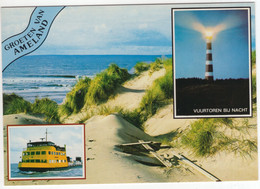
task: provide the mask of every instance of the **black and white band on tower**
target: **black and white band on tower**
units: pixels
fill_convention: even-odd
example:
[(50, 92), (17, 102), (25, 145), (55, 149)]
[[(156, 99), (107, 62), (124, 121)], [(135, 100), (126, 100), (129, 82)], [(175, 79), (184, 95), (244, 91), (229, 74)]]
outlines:
[(212, 37), (208, 36), (206, 38), (207, 47), (206, 52), (206, 63), (205, 78), (207, 80), (212, 81), (214, 80), (213, 73), (212, 55)]

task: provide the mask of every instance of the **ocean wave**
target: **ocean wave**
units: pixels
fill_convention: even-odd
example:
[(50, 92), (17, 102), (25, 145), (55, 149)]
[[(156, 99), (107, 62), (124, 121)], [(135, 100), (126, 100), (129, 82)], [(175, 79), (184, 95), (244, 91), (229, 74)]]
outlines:
[(37, 77), (35, 78), (40, 77), (45, 78), (43, 77), (51, 78), (76, 78), (77, 75), (25, 75), (25, 77), (33, 78)]
[(62, 78), (64, 79), (59, 78), (55, 78), (41, 77), (27, 78), (29, 77), (12, 77), (8, 78), (3, 78), (3, 80), (2, 80), (4, 84), (11, 84), (28, 83), (35, 83), (33, 84), (39, 83), (37, 84), (44, 83), (49, 83), (49, 82), (58, 84), (66, 82), (71, 82), (75, 83), (76, 81), (76, 77), (74, 78)]

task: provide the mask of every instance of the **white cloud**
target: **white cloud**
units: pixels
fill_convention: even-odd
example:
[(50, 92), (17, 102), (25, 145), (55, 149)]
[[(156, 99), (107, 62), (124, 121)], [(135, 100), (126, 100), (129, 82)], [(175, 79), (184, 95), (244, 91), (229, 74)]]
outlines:
[(2, 34), (2, 40), (4, 40), (8, 38), (13, 35), (15, 35), (24, 31), (29, 23), (29, 21), (32, 11), (33, 13), (34, 8), (1, 8), (1, 16), (2, 28), (1, 26)]

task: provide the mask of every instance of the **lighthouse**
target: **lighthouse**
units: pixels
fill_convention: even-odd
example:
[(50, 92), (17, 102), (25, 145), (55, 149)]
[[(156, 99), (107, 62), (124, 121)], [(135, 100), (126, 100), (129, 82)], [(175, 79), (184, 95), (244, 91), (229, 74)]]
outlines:
[(213, 72), (212, 55), (212, 42), (213, 32), (209, 30), (208, 31), (207, 30), (205, 34), (206, 40), (206, 66), (205, 75), (205, 79), (209, 81), (213, 81), (214, 79)]

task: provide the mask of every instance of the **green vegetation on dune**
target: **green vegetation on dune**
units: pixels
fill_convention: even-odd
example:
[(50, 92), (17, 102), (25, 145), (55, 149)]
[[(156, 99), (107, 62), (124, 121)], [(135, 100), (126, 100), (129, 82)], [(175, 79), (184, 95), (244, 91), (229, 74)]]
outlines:
[(31, 105), (32, 109), (32, 114), (44, 114), (45, 116), (45, 120), (50, 123), (59, 123), (58, 106), (58, 104), (54, 101), (51, 100), (47, 98), (44, 98), (40, 99), (36, 99), (34, 103)]
[(135, 74), (139, 75), (143, 72), (149, 70), (149, 74), (153, 74), (152, 73), (159, 70), (164, 66), (167, 61), (167, 60), (171, 60), (169, 59), (165, 59), (157, 58), (154, 62), (150, 63), (151, 64), (144, 62), (139, 62), (134, 66)]
[(5, 94), (3, 94), (3, 113), (4, 115), (20, 113), (26, 113), (31, 112), (31, 103), (25, 100), (21, 97), (13, 93), (9, 95)]
[(124, 119), (125, 119), (137, 127), (142, 129), (143, 124), (147, 119), (155, 114), (156, 114), (157, 110), (161, 107), (168, 103), (169, 103), (169, 99), (171, 100), (173, 96), (173, 90), (172, 69), (172, 60), (171, 58), (169, 59), (156, 59), (156, 61), (150, 64), (150, 66), (149, 73), (153, 73), (153, 72), (163, 68), (163, 66), (167, 73), (163, 76), (155, 80), (150, 88), (146, 90), (146, 91), (142, 99), (138, 108), (130, 112), (131, 111), (124, 111), (120, 112), (120, 113)]
[(137, 63), (135, 67), (134, 66), (136, 75), (140, 74), (144, 71), (148, 71), (150, 74), (163, 68), (163, 66), (167, 73), (163, 76), (155, 80), (151, 87), (147, 90), (140, 103), (139, 107), (132, 111), (126, 110), (118, 107), (114, 108), (103, 105), (100, 103), (106, 102), (108, 98), (114, 95), (115, 89), (119, 86), (124, 82), (130, 78), (130, 74), (124, 69), (119, 68), (116, 64), (111, 64), (109, 68), (98, 74), (95, 77), (90, 83), (87, 93), (85, 97), (85, 111), (84, 115), (79, 122), (83, 122), (95, 115), (106, 115), (106, 112), (118, 113), (125, 119), (137, 127), (142, 129), (143, 123), (150, 117), (156, 113), (159, 108), (168, 103), (170, 98), (171, 100), (173, 95), (172, 68), (172, 59), (161, 59), (157, 58), (156, 61), (150, 64), (142, 62)]
[(252, 54), (252, 58), (251, 56), (252, 60), (252, 67), (254, 68), (256, 65), (256, 51), (253, 51)]
[(33, 115), (38, 114), (42, 114), (45, 116), (45, 120), (50, 123), (59, 123), (58, 108), (58, 104), (55, 102), (47, 98), (40, 99), (36, 99), (34, 103), (33, 104), (25, 100), (21, 97), (15, 94), (3, 94), (4, 108), (4, 115), (13, 114), (23, 113), (27, 113)]
[(59, 108), (59, 114), (61, 115), (65, 115), (67, 116), (73, 113), (78, 113), (84, 105), (86, 102), (86, 95), (88, 91), (90, 85), (91, 79), (87, 77), (79, 79), (79, 80), (69, 93), (67, 93), (65, 100), (65, 101)]
[(124, 82), (129, 79), (131, 75), (130, 75), (126, 69), (119, 68), (116, 64), (112, 63), (108, 68), (95, 76), (92, 80), (86, 77), (79, 80), (73, 88), (66, 96), (65, 101), (59, 108), (59, 112), (60, 116), (68, 116), (74, 113), (78, 113), (84, 106), (86, 107), (93, 105), (98, 105), (107, 101), (115, 93), (115, 89), (119, 86)]
[(163, 68), (163, 66), (165, 59), (157, 58), (155, 61), (150, 64), (150, 71), (149, 69), (150, 74), (151, 74), (156, 71), (161, 70), (159, 69)]
[(167, 99), (172, 99), (173, 95), (173, 89), (172, 72), (171, 68), (168, 63), (171, 63), (171, 59), (164, 59), (162, 60), (154, 62), (157, 64), (162, 64), (166, 70), (166, 74), (163, 76), (155, 80), (152, 85), (146, 92), (142, 99), (141, 103), (140, 104), (139, 110), (142, 116), (144, 121), (151, 116), (155, 114), (158, 109), (164, 105), (169, 100)]
[(88, 92), (86, 95), (86, 103), (91, 105), (92, 104), (98, 104), (107, 101), (109, 97), (113, 95), (117, 87), (130, 78), (130, 74), (128, 73), (126, 69), (122, 69), (120, 68), (115, 64), (111, 64), (107, 69), (100, 73), (96, 75), (94, 79), (91, 81)]
[(138, 75), (145, 71), (146, 71), (150, 68), (150, 64), (143, 62), (139, 62), (134, 66), (135, 74), (137, 74)]
[[(225, 151), (237, 153), (241, 156), (245, 157), (249, 156), (250, 158), (252, 152), (257, 152), (257, 141), (253, 139), (248, 139), (246, 136), (250, 127), (248, 123), (248, 119), (244, 119), (243, 123), (237, 123), (231, 118), (212, 118), (210, 119), (200, 119), (192, 123), (188, 129), (180, 136), (180, 143), (185, 147), (189, 147), (193, 151), (195, 155), (200, 156), (211, 156), (221, 151)], [(234, 134), (238, 131), (241, 133), (237, 136)], [(229, 133), (224, 131), (229, 130)]]

